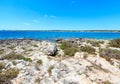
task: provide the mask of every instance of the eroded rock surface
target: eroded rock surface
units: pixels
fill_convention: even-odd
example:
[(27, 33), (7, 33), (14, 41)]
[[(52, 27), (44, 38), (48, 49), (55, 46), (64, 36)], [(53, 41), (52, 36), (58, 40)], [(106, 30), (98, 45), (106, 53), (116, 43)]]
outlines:
[[(19, 54), (18, 56), (24, 56), (24, 58), (19, 58), (19, 59), (15, 57), (10, 59), (6, 58), (5, 58), (2, 60), (0, 60), (0, 64), (2, 62), (6, 65), (0, 70), (3, 72), (8, 69), (11, 68), (16, 68), (20, 71), (19, 72), (18, 76), (10, 80), (11, 82), (9, 83), (14, 84), (120, 84), (120, 60), (114, 59), (113, 59), (110, 61), (109, 61), (102, 57), (100, 57), (97, 49), (99, 48), (97, 47), (95, 47), (96, 51), (95, 54), (91, 54), (84, 52), (80, 51), (75, 53), (75, 55), (71, 57), (63, 57), (65, 56), (64, 51), (60, 49), (59, 44), (45, 41), (27, 40), (23, 39), (25, 40), (16, 40), (4, 41), (0, 41), (0, 48), (1, 50), (0, 57), (3, 57), (13, 52)], [(76, 42), (77, 40), (78, 45), (83, 46), (86, 44), (91, 46), (92, 45), (88, 43), (84, 41), (86, 40), (77, 39)], [(70, 42), (76, 43), (72, 41), (74, 41), (74, 39), (70, 40)], [(100, 45), (105, 47), (106, 43)], [(104, 41), (107, 42), (109, 41)], [(0, 67), (2, 66), (1, 64)], [(1, 82), (1, 78), (0, 80)]]

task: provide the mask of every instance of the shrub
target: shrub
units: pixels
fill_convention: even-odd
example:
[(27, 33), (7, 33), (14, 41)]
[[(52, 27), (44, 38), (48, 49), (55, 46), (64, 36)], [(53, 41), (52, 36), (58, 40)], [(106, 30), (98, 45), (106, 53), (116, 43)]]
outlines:
[(14, 60), (19, 59), (17, 60), (22, 60), (22, 59), (26, 61), (32, 62), (31, 58), (27, 58), (21, 55), (22, 54), (17, 54), (14, 52), (12, 52), (0, 58), (2, 60), (6, 60), (4, 59), (9, 60)]
[(13, 66), (14, 65), (17, 65), (17, 62), (16, 61), (12, 61)]
[(110, 61), (111, 57), (112, 58), (119, 60), (120, 60), (120, 51), (115, 49), (101, 49), (99, 55), (100, 53), (100, 56), (104, 58), (108, 61)]
[(42, 64), (42, 60), (41, 59), (37, 61), (38, 64)]
[(0, 62), (0, 71), (3, 69), (5, 64), (2, 62)]
[(54, 65), (53, 65), (49, 66), (49, 67), (47, 71), (50, 73), (51, 73), (51, 72), (54, 67)]
[(111, 40), (110, 45), (111, 47), (115, 47), (120, 48), (120, 39), (114, 39), (116, 40)]
[(104, 44), (106, 42), (102, 41), (98, 41), (99, 43)]
[(33, 49), (29, 49), (28, 51), (33, 51)]
[(32, 62), (32, 60), (33, 59), (29, 58), (24, 57), (23, 60), (27, 61)]
[(24, 58), (21, 54), (17, 54), (14, 52), (12, 52), (8, 54), (0, 58), (0, 59), (4, 60), (5, 59), (10, 60), (19, 59), (23, 59)]
[(79, 51), (78, 47), (74, 44), (66, 41), (67, 42), (63, 42), (60, 46), (61, 49), (63, 49), (65, 54), (70, 56), (74, 56), (74, 54), (78, 51)]
[(0, 73), (0, 84), (5, 84), (3, 83), (8, 84), (9, 84), (11, 79), (15, 78), (15, 76), (16, 78), (19, 73), (19, 70), (14, 68), (12, 68), (7, 70), (3, 73)]
[(41, 80), (40, 78), (36, 78), (35, 81), (36, 83), (40, 84)]
[(0, 49), (0, 54), (3, 54), (4, 50), (5, 49)]
[(98, 42), (94, 42), (94, 40), (91, 44), (91, 45), (96, 47), (100, 47), (100, 43)]
[(26, 48), (24, 47), (20, 47), (24, 50), (26, 50)]
[(100, 47), (100, 42), (99, 41), (95, 41), (87, 40), (87, 43), (89, 43), (93, 46), (98, 47)]
[(112, 84), (110, 81), (106, 80), (107, 81), (103, 81), (102, 84)]
[(91, 54), (95, 54), (95, 49), (93, 47), (89, 46), (84, 46), (80, 48), (81, 51), (90, 53)]
[(65, 41), (67, 42), (63, 42), (60, 46), (60, 48), (64, 50), (73, 46), (73, 44), (69, 42)]
[(69, 56), (74, 56), (74, 55), (78, 50), (78, 48), (72, 47), (70, 48), (68, 48), (64, 50), (64, 53)]
[(34, 47), (38, 47), (38, 45), (33, 45)]

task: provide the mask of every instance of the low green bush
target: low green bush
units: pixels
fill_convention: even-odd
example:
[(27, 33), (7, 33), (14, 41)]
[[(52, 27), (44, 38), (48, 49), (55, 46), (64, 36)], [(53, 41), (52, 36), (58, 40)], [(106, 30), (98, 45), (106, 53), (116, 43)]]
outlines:
[(86, 45), (86, 46), (81, 47), (80, 50), (84, 52), (90, 53), (91, 54), (95, 54), (95, 49), (93, 47), (89, 46)]
[(53, 65), (49, 66), (49, 67), (47, 71), (50, 73), (51, 73), (51, 72), (54, 67), (54, 65)]
[(75, 47), (71, 47), (64, 50), (65, 55), (71, 56), (75, 56), (74, 55), (78, 50), (79, 49)]
[(13, 68), (6, 70), (3, 74), (1, 71), (0, 76), (0, 84), (11, 84), (10, 80), (18, 76), (19, 72), (19, 70), (14, 68)]
[(42, 60), (41, 59), (37, 61), (38, 64), (42, 64)]
[(32, 59), (30, 58), (24, 57), (23, 60), (27, 61), (32, 62)]
[(99, 43), (104, 44), (106, 42), (102, 41), (98, 41)]
[(17, 65), (17, 62), (16, 61), (12, 61), (13, 66), (14, 65)]
[(111, 40), (110, 43), (110, 47), (115, 47), (120, 48), (120, 39), (114, 39), (116, 40)]
[(1, 57), (0, 59), (3, 60), (5, 59), (8, 60), (21, 59), (25, 58), (20, 54), (16, 54), (15, 52), (12, 52), (6, 55)]
[(2, 62), (0, 62), (0, 71), (3, 69), (5, 64)]
[(34, 47), (38, 47), (38, 45), (33, 45)]
[(0, 60), (6, 60), (4, 59), (9, 60), (14, 60), (19, 59), (17, 60), (22, 60), (22, 59), (26, 61), (32, 62), (31, 58), (29, 58), (25, 57), (20, 54), (14, 53), (16, 52), (12, 52), (6, 55), (1, 57)]
[(66, 41), (66, 42), (61, 43), (60, 48), (64, 50), (65, 55), (71, 56), (75, 56), (73, 55), (78, 51), (79, 51), (78, 47), (74, 44)]
[(98, 42), (92, 42), (91, 45), (96, 47), (100, 47), (100, 43)]
[(64, 50), (73, 46), (75, 46), (71, 43), (66, 41), (64, 42), (62, 42), (62, 45), (61, 43), (60, 48)]
[(110, 61), (111, 57), (112, 58), (119, 60), (120, 60), (120, 51), (115, 49), (101, 49), (99, 53), (101, 57), (105, 58), (107, 61)]
[(3, 54), (4, 53), (4, 49), (0, 49), (0, 54)]
[(100, 43), (102, 42), (98, 41), (95, 41), (87, 40), (87, 43), (89, 43), (93, 46), (96, 47), (100, 47)]

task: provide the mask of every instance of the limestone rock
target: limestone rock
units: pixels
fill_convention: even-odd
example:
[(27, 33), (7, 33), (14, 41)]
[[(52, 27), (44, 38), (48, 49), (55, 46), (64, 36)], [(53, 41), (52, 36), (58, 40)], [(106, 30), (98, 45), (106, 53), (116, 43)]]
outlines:
[(42, 51), (47, 55), (54, 56), (56, 54), (57, 50), (57, 46), (55, 44), (51, 43), (43, 43)]

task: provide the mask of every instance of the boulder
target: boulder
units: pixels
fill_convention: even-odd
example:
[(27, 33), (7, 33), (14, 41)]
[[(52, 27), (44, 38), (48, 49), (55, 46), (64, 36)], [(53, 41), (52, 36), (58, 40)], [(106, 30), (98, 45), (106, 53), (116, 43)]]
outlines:
[(47, 55), (51, 56), (55, 56), (55, 55), (57, 51), (57, 46), (55, 44), (51, 43), (48, 43), (42, 47), (42, 51)]

